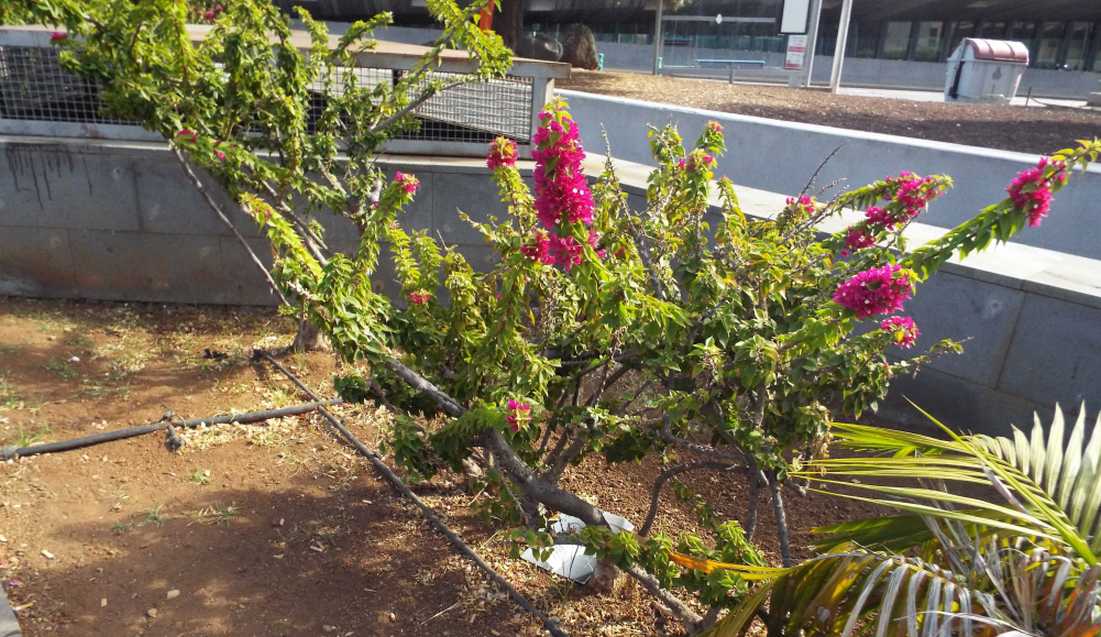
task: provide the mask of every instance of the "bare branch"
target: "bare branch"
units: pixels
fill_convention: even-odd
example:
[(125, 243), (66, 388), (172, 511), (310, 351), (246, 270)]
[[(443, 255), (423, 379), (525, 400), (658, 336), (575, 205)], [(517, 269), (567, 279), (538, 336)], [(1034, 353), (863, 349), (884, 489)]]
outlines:
[(174, 147), (173, 152), (193, 184), (210, 207), (231, 231), (266, 278), (273, 292), (278, 294), (284, 305), (292, 305), (288, 300), (274, 280), (271, 274), (233, 223), (214, 199), (206, 188), (201, 179), (193, 169), (180, 149)]
[(699, 625), (704, 619), (687, 606), (684, 602), (662, 587), (656, 578), (639, 567), (632, 565), (624, 571), (636, 579), (645, 589), (657, 598), (677, 616), (680, 621), (690, 628)]
[(680, 474), (691, 471), (705, 469), (724, 470), (733, 470), (740, 467), (726, 462), (703, 460), (704, 461), (687, 462), (673, 466), (661, 473), (656, 480), (651, 490), (651, 500), (649, 512), (638, 532), (640, 536), (647, 536), (655, 520), (662, 490), (667, 481)]

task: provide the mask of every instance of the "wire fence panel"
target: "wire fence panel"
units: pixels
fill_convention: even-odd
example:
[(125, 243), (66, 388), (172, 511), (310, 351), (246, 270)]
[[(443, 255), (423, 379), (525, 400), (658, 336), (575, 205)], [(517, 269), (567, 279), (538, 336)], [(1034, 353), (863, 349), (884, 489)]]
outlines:
[(99, 124), (133, 124), (127, 121), (107, 116), (102, 113), (99, 87), (96, 83), (62, 68), (59, 62), (57, 50), (52, 48), (15, 46), (0, 46), (0, 117), (8, 119)]
[[(501, 134), (523, 144), (530, 142), (535, 95), (533, 78), (512, 76), (500, 79), (459, 83), (468, 76), (457, 73), (435, 72), (411, 88), (414, 95), (426, 90), (431, 82), (450, 87), (434, 95), (413, 110), (419, 124), (395, 135), (395, 139), (431, 142), (486, 143)], [(137, 123), (112, 117), (106, 112), (97, 83), (65, 70), (60, 64), (56, 48), (0, 45), (0, 119), (77, 123), (133, 125)], [(314, 81), (309, 114), (311, 128), (323, 114), (328, 95), (342, 95), (350, 87), (363, 92), (366, 98), (381, 85), (392, 87), (402, 71), (383, 68), (335, 68), (328, 82)]]

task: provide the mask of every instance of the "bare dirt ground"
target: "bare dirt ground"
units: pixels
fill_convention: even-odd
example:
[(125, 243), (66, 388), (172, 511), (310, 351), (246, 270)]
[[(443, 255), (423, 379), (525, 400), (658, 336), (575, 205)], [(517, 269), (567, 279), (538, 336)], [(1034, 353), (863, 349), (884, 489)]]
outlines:
[[(271, 635), (448, 635), (457, 637), (542, 634), (536, 622), (494, 589), (350, 450), (338, 443), (315, 415), (250, 426), (228, 426), (187, 434), (184, 449), (171, 454), (158, 434), (66, 453), (32, 457), (0, 464), (0, 577), (26, 635), (266, 636)], [(159, 419), (169, 408), (181, 419), (305, 402), (283, 378), (248, 362), (250, 349), (289, 344), (294, 326), (269, 310), (0, 299), (0, 446), (59, 440)], [(572, 635), (678, 635), (676, 625), (642, 593), (629, 584), (601, 597), (509, 557), (509, 534), (492, 530), (459, 478), (446, 475), (415, 488), (476, 550), (535, 603), (555, 615)], [(567, 484), (599, 505), (640, 522), (648, 505), (648, 486), (659, 469), (654, 462), (612, 467), (593, 459), (569, 471)], [(803, 556), (810, 527), (869, 512), (842, 500), (788, 494), (795, 543)], [(740, 480), (701, 472), (690, 481), (720, 513), (742, 518), (748, 490)], [(375, 446), (388, 417), (385, 410), (365, 404), (338, 410), (360, 437)], [(331, 395), (332, 356), (317, 353), (285, 360), (323, 395)], [(689, 505), (673, 502), (655, 529), (673, 533), (697, 528)], [(772, 521), (762, 506), (761, 546), (775, 556)]]
[(1101, 109), (1031, 108), (972, 104), (953, 104), (846, 95), (833, 95), (826, 91), (773, 86), (730, 84), (720, 81), (663, 77), (635, 73), (575, 71), (571, 79), (557, 82), (561, 88), (615, 95), (733, 113), (994, 148), (1043, 154), (1073, 145), (1076, 139), (1101, 136)]

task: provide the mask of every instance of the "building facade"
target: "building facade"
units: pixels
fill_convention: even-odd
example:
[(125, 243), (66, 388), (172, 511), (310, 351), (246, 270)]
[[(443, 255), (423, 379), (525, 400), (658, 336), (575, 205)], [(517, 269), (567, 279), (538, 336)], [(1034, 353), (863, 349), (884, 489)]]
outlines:
[[(1029, 47), (1033, 68), (1101, 72), (1101, 0), (855, 0), (846, 57), (942, 63), (965, 36), (1020, 40)], [(787, 39), (776, 32), (783, 0), (681, 0), (686, 6), (668, 13), (663, 47), (673, 53), (678, 48), (719, 49), (767, 53), (783, 52)], [(571, 23), (589, 24), (600, 42), (652, 45), (656, 0), (525, 0), (528, 31), (555, 34)], [(398, 25), (426, 26), (430, 23), (424, 0), (281, 0), (306, 7), (317, 17), (333, 20), (352, 20), (383, 10), (393, 11)], [(832, 52), (837, 34), (841, 0), (825, 0), (817, 47), (820, 53)], [(721, 24), (703, 17), (725, 16)]]

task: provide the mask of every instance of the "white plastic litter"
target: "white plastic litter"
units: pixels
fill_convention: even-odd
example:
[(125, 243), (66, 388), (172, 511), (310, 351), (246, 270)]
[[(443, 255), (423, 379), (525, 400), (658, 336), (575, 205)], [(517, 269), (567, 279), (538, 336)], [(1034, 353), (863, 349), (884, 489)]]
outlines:
[[(546, 561), (537, 560), (532, 549), (526, 549), (521, 555), (522, 559), (552, 573), (565, 577), (583, 585), (594, 575), (598, 557), (594, 555), (586, 555), (584, 547), (576, 544), (560, 544), (553, 547)], [(551, 526), (551, 533), (556, 534), (575, 534), (587, 525), (578, 518), (565, 514), (560, 514), (559, 518)], [(603, 511), (604, 520), (613, 531), (617, 532), (634, 530), (633, 524), (623, 517)]]

